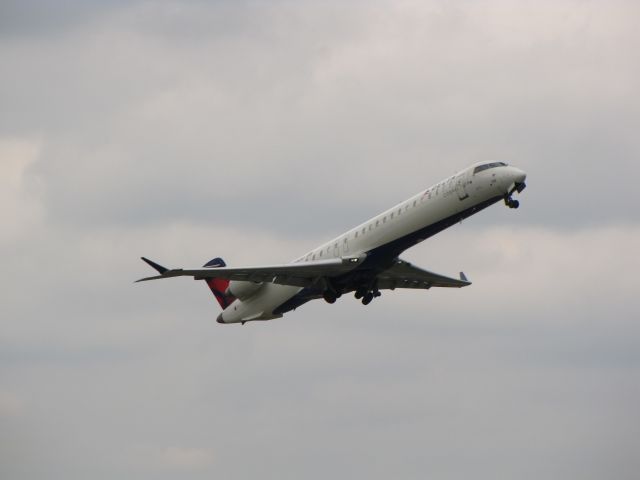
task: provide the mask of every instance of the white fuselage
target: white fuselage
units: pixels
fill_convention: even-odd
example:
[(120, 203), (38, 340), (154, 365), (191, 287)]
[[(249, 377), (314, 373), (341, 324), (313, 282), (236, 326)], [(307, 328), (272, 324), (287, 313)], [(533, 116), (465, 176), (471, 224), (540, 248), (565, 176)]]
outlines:
[[(293, 263), (323, 260), (339, 257), (352, 257), (363, 255), (450, 218), (454, 218), (464, 212), (465, 218), (475, 213), (474, 207), (478, 206), (478, 211), (492, 203), (499, 201), (513, 190), (515, 184), (523, 181), (525, 174), (519, 169), (508, 166), (487, 169), (474, 173), (475, 164), (413, 196), (339, 236), (319, 246), (293, 261)], [(225, 323), (234, 323), (255, 320), (266, 320), (282, 316), (272, 312), (299, 293), (303, 288), (269, 283), (264, 283), (252, 296), (243, 300), (237, 299), (222, 312), (218, 319)]]

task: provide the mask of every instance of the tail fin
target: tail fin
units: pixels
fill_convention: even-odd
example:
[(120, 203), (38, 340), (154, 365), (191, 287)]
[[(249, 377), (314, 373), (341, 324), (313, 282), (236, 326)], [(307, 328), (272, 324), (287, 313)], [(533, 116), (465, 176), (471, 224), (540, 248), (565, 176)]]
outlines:
[[(229, 280), (216, 278), (206, 279), (206, 282), (219, 304), (224, 309), (230, 305), (235, 299), (234, 297), (225, 293), (229, 284)], [(205, 268), (212, 268), (225, 267), (226, 264), (222, 258), (217, 257), (204, 265)]]

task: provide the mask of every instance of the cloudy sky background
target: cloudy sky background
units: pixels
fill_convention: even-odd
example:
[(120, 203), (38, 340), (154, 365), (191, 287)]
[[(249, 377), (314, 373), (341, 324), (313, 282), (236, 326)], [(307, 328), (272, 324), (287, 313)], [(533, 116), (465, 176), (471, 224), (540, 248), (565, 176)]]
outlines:
[[(67, 2), (1, 2), (0, 11), (0, 188), (0, 477), (9, 479), (216, 478), (311, 478), (568, 479), (635, 478), (640, 467), (640, 335), (637, 273), (640, 269), (639, 159), (640, 7), (633, 1), (365, 1)], [(215, 324), (219, 308), (204, 286), (184, 279), (135, 285), (131, 281), (150, 273), (138, 257), (143, 254), (170, 266), (198, 266), (219, 255), (232, 265), (285, 262), (471, 163), (485, 160), (505, 160), (529, 172), (519, 211), (496, 206), (405, 253), (407, 260), (448, 275), (464, 270), (475, 284), (463, 290), (388, 293), (366, 308), (348, 296), (332, 306), (317, 301), (280, 320), (232, 327)]]

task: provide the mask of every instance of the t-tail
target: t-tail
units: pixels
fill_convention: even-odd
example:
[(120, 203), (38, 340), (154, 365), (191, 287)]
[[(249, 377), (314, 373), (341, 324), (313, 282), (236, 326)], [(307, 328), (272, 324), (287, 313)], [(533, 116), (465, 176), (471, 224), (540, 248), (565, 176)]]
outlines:
[[(230, 281), (226, 279), (216, 278), (210, 278), (205, 280), (210, 289), (218, 302), (223, 309), (226, 309), (235, 299), (233, 296), (226, 293)], [(202, 267), (209, 268), (214, 268), (225, 267), (226, 264), (222, 258), (217, 257), (207, 263)]]
[[(209, 278), (205, 280), (220, 306), (224, 309), (228, 307), (236, 298), (231, 295), (226, 293), (229, 285), (229, 280), (218, 278)], [(216, 268), (225, 267), (226, 264), (222, 258), (217, 257), (204, 265), (203, 268)], [(166, 272), (168, 272), (168, 269), (142, 256), (141, 259), (157, 271), (162, 275)]]

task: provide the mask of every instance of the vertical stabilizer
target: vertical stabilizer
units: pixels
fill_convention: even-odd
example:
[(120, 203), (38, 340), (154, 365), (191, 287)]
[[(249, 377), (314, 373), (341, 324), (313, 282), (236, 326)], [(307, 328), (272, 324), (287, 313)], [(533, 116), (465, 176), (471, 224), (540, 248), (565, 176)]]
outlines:
[[(206, 280), (206, 282), (219, 304), (224, 309), (230, 305), (235, 299), (233, 296), (225, 294), (229, 284), (229, 279), (211, 278)], [(215, 268), (224, 267), (227, 265), (222, 258), (217, 257), (204, 265), (204, 268)]]

